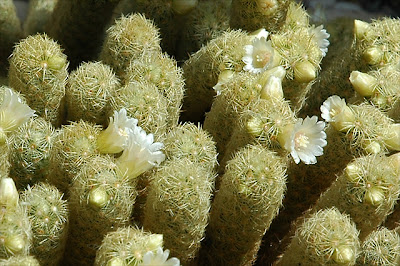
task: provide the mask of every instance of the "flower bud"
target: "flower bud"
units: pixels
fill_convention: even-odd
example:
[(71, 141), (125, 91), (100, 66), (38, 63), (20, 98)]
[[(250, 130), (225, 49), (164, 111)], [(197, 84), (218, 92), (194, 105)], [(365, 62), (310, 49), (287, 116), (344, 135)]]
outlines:
[(380, 144), (376, 141), (365, 141), (367, 142), (363, 143), (363, 147), (366, 152), (370, 154), (375, 154), (379, 153), (382, 149)]
[(375, 65), (381, 62), (382, 58), (383, 58), (383, 54), (382, 50), (377, 47), (371, 47), (367, 49), (366, 49), (363, 54), (363, 58), (367, 63), (371, 65)]
[(277, 77), (273, 76), (271, 76), (267, 81), (266, 85), (264, 87), (261, 91), (261, 93), (260, 97), (267, 100), (272, 98), (278, 100), (283, 100), (284, 96), (283, 94), (282, 83), (281, 79)]
[(372, 205), (373, 206), (377, 206), (381, 204), (385, 199), (385, 197), (384, 193), (382, 189), (378, 187), (372, 187), (368, 189), (364, 196), (364, 201), (367, 203)]
[(14, 182), (12, 178), (2, 178), (0, 182), (0, 205), (12, 207), (16, 207), (18, 205), (19, 195)]
[(105, 190), (105, 189), (101, 187), (98, 187), (93, 189), (89, 192), (88, 201), (90, 206), (97, 208), (101, 208), (105, 206), (108, 202), (109, 200), (109, 196)]
[(294, 76), (295, 80), (301, 83), (306, 83), (311, 81), (315, 79), (316, 77), (316, 70), (313, 64), (312, 64), (308, 61), (304, 61), (302, 62), (296, 63), (294, 67)]
[(377, 82), (376, 78), (368, 74), (357, 71), (353, 71), (350, 75), (349, 79), (355, 90), (362, 96), (372, 96), (375, 90), (375, 85), (376, 87)]
[(355, 34), (357, 39), (361, 39), (360, 40), (364, 38), (370, 27), (369, 23), (359, 20), (354, 20), (354, 34)]
[(389, 148), (393, 150), (400, 151), (400, 124), (398, 123), (390, 125), (388, 134), (386, 135), (389, 137), (384, 138), (384, 142)]
[(124, 260), (119, 257), (115, 257), (111, 258), (107, 263), (106, 266), (125, 266), (127, 265)]
[(20, 235), (13, 235), (15, 236), (10, 236), (5, 239), (5, 241), (4, 245), (8, 251), (9, 250), (12, 254), (17, 254), (23, 250), (26, 244), (26, 240)]
[(354, 261), (355, 254), (354, 250), (350, 247), (349, 246), (341, 245), (335, 249), (332, 255), (332, 258), (336, 263), (341, 264), (348, 264)]
[(350, 163), (346, 166), (345, 171), (345, 175), (347, 180), (353, 183), (355, 183), (359, 181), (360, 177), (360, 173), (362, 173), (362, 169), (355, 163)]
[(246, 128), (248, 133), (256, 137), (261, 135), (263, 131), (264, 127), (263, 123), (262, 122), (259, 118), (253, 117), (247, 121)]

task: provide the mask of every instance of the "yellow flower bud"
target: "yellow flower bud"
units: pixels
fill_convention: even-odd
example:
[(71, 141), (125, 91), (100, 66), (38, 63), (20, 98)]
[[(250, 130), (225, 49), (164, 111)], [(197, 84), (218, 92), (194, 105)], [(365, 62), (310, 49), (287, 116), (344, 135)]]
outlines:
[(264, 127), (264, 126), (261, 120), (255, 117), (253, 117), (247, 121), (246, 128), (248, 133), (256, 137), (261, 135), (263, 131)]
[(382, 189), (378, 187), (372, 187), (368, 189), (364, 196), (364, 201), (367, 203), (372, 205), (373, 206), (377, 206), (381, 204), (385, 199), (385, 197), (384, 193)]
[(106, 266), (125, 266), (127, 265), (124, 260), (119, 257), (115, 257), (111, 258), (107, 263)]
[(10, 236), (5, 239), (4, 245), (8, 251), (9, 250), (11, 253), (16, 254), (17, 254), (23, 250), (26, 244), (26, 240), (20, 235), (13, 235), (15, 236)]
[(345, 171), (345, 175), (347, 180), (353, 183), (357, 183), (359, 181), (360, 177), (360, 173), (362, 173), (362, 169), (356, 164), (354, 163), (350, 163), (346, 166)]
[(368, 64), (373, 65), (380, 63), (383, 57), (383, 53), (382, 50), (377, 47), (371, 47), (367, 49), (366, 49), (363, 54), (363, 58)]
[(296, 63), (296, 65), (294, 67), (294, 76), (295, 80), (301, 83), (306, 83), (311, 81), (315, 79), (316, 77), (316, 69), (313, 64), (312, 64), (308, 61), (304, 61), (302, 62)]
[(348, 264), (354, 261), (355, 253), (353, 249), (351, 247), (342, 245), (334, 249), (332, 256), (332, 258), (336, 263), (341, 264)]
[(99, 187), (92, 189), (89, 193), (89, 197), (88, 201), (90, 206), (97, 208), (101, 208), (105, 206), (108, 202), (109, 200), (109, 196), (105, 190), (105, 189), (101, 187)]
[(19, 199), (19, 195), (14, 182), (12, 178), (2, 178), (0, 181), (0, 205), (5, 206), (11, 207), (12, 208), (16, 207), (18, 204)]
[(363, 39), (366, 34), (368, 31), (370, 27), (369, 23), (359, 20), (354, 20), (354, 32), (356, 36), (357, 39)]
[(372, 96), (375, 91), (375, 87), (377, 83), (377, 79), (374, 77), (368, 74), (357, 71), (352, 71), (350, 75), (349, 79), (355, 90), (362, 96)]
[(387, 146), (391, 149), (393, 150), (400, 151), (400, 124), (398, 123), (390, 125), (388, 134), (386, 135), (389, 137), (384, 138), (384, 141)]

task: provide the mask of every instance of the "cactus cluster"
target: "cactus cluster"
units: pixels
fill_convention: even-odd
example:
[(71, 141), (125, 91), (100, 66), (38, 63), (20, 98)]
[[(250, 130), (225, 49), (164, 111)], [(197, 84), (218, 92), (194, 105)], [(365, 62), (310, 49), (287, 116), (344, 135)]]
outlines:
[(12, 0), (2, 0), (0, 4), (0, 229), (0, 265), (7, 265), (211, 265), (399, 265), (400, 246), (398, 228), (400, 185), (400, 48), (399, 44), (400, 20), (393, 18), (374, 19), (370, 22), (344, 19), (317, 25), (302, 4), (290, 0), (31, 0), (26, 21), (19, 21)]

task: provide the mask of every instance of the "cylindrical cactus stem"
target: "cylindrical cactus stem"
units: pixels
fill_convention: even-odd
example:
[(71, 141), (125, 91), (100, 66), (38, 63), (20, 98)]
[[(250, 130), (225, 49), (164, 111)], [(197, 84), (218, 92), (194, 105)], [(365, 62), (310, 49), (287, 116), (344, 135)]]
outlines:
[(27, 184), (31, 185), (47, 179), (49, 172), (49, 160), (52, 147), (57, 134), (51, 123), (40, 117), (33, 117), (26, 123), (19, 128), (9, 139), (9, 150), (10, 148), (9, 160), (11, 164), (10, 171), (10, 177), (12, 177), (16, 183), (17, 187), (21, 189), (26, 188)]
[(68, 265), (89, 264), (93, 264), (96, 255), (96, 251), (102, 240), (105, 234), (120, 227), (128, 225), (136, 196), (135, 181), (130, 180), (127, 176), (122, 174), (113, 160), (110, 156), (102, 155), (98, 155), (89, 160), (81, 169), (74, 178), (73, 184), (70, 191), (70, 231), (67, 243), (66, 252), (64, 258)]
[(301, 225), (296, 229), (296, 233), (287, 249), (277, 263), (277, 265), (342, 265), (355, 265), (357, 257), (360, 251), (360, 245), (358, 237), (358, 232), (355, 225), (348, 215), (343, 214), (335, 208), (331, 208), (318, 211), (309, 217), (304, 219)]
[(395, 230), (390, 230), (384, 227), (382, 227), (375, 230), (369, 234), (363, 242), (361, 247), (362, 251), (357, 261), (358, 265), (369, 265), (373, 266), (384, 265), (399, 265), (400, 261), (400, 237)]
[(40, 266), (40, 264), (38, 260), (33, 256), (23, 255), (19, 255), (15, 256), (12, 256), (8, 259), (0, 259), (0, 264), (4, 266), (14, 266), (18, 265), (25, 266)]
[(0, 180), (0, 207), (2, 211), (0, 213), (0, 258), (3, 259), (18, 255), (27, 256), (31, 245), (32, 233), (30, 222), (26, 211), (19, 202), (19, 196), (13, 180), (7, 177), (2, 177)]
[(157, 52), (161, 52), (159, 32), (158, 28), (154, 24), (153, 22), (147, 19), (142, 14), (130, 14), (132, 15), (123, 16), (116, 20), (114, 24), (107, 30), (107, 33), (100, 56), (100, 60), (113, 68), (117, 76), (123, 78), (126, 70), (129, 66), (131, 60), (138, 58), (144, 53)]
[(49, 19), (46, 30), (52, 38), (56, 39), (65, 49), (71, 63), (72, 68), (77, 67), (80, 62), (94, 60), (100, 51), (105, 29), (111, 18), (113, 10), (120, 0), (106, 0), (102, 1), (92, 0), (58, 0), (57, 4), (53, 10), (51, 19)]
[(354, 28), (355, 38), (352, 52), (354, 57), (358, 59), (359, 65), (361, 71), (366, 71), (371, 68), (388, 64), (396, 63), (397, 59), (395, 55), (399, 53), (400, 49), (398, 45), (400, 39), (398, 35), (400, 32), (400, 24), (397, 18), (383, 18), (375, 20), (371, 23), (367, 23), (359, 20), (354, 20)]
[(204, 236), (205, 228), (208, 223), (208, 218), (215, 175), (214, 173), (205, 169), (202, 165), (187, 158), (169, 160), (162, 166), (158, 168), (156, 173), (152, 176), (144, 215), (144, 229), (159, 234), (163, 234), (165, 247), (171, 251), (171, 255), (180, 259), (182, 263), (187, 264), (195, 258), (200, 248), (200, 243)]
[(5, 76), (7, 72), (8, 66), (8, 58), (12, 52), (13, 47), (16, 42), (22, 37), (21, 23), (17, 15), (16, 8), (12, 0), (3, 0), (0, 4), (0, 36), (2, 36), (0, 40), (0, 75)]
[(59, 126), (63, 120), (64, 112), (64, 105), (65, 85), (68, 74), (67, 68), (68, 64), (67, 57), (62, 51), (59, 45), (45, 34), (37, 34), (20, 41), (15, 47), (12, 55), (10, 59), (9, 79), (9, 83), (11, 87), (20, 92), (25, 96), (28, 104), (32, 109), (36, 110), (37, 114), (49, 121), (55, 126)]
[(185, 18), (185, 22), (181, 31), (181, 36), (176, 49), (176, 58), (186, 60), (189, 55), (199, 50), (203, 45), (223, 34), (224, 31), (228, 30), (229, 26), (229, 14), (231, 2), (230, 0), (202, 0), (197, 5)]
[(278, 139), (278, 134), (281, 133), (286, 126), (296, 123), (296, 118), (288, 102), (281, 99), (270, 100), (264, 99), (257, 99), (251, 104), (245, 107), (239, 117), (230, 139), (226, 146), (223, 159), (221, 157), (220, 166), (224, 167), (227, 161), (231, 159), (234, 153), (241, 148), (250, 143), (257, 142), (265, 143), (267, 147), (271, 148), (279, 152), (281, 156), (286, 157), (289, 153), (279, 146)]
[(205, 264), (222, 265), (252, 265), (255, 261), (262, 237), (279, 211), (286, 189), (286, 162), (261, 144), (245, 146), (237, 152), (232, 160), (228, 162), (218, 191), (212, 205), (210, 220), (206, 235), (206, 242), (200, 252)]
[(287, 11), (290, 1), (286, 0), (233, 0), (232, 3), (230, 21), (230, 26), (235, 29), (240, 28), (249, 31), (253, 31), (263, 27), (271, 31), (277, 31), (281, 27), (285, 20)]
[(33, 0), (29, 2), (29, 7), (27, 15), (25, 20), (23, 24), (23, 30), (25, 36), (33, 35), (37, 33), (41, 33), (45, 32), (45, 28), (47, 24), (51, 17), (53, 11), (58, 1), (59, 0)]
[(21, 195), (21, 204), (25, 209), (29, 217), (32, 230), (32, 246), (30, 252), (30, 254), (34, 255), (41, 265), (51, 265), (58, 264), (61, 260), (63, 256), (67, 239), (68, 223), (68, 210), (67, 201), (63, 199), (63, 196), (57, 188), (46, 183), (38, 183), (32, 187), (28, 187)]
[(177, 66), (177, 62), (166, 54), (158, 53), (160, 52), (153, 52), (151, 53), (146, 53), (137, 59), (131, 62), (125, 74), (125, 83), (146, 80), (147, 82), (155, 85), (163, 96), (167, 99), (167, 109), (168, 113), (167, 122), (168, 127), (173, 127), (178, 124), (179, 116), (184, 94), (184, 82), (182, 70), (181, 68)]
[(122, 0), (121, 4), (117, 10), (125, 14), (132, 13), (143, 14), (147, 18), (153, 21), (156, 26), (160, 29), (161, 41), (161, 46), (164, 51), (171, 55), (174, 55), (176, 50), (176, 44), (179, 38), (182, 25), (182, 17), (193, 9), (197, 4), (198, 0), (156, 0), (150, 1), (140, 0), (126, 1)]
[(267, 82), (268, 78), (274, 75), (278, 75), (283, 78), (285, 72), (282, 67), (278, 67), (266, 71), (257, 76), (252, 73), (246, 72), (233, 73), (232, 71), (227, 71), (221, 72), (218, 83), (213, 88), (217, 88), (218, 94), (212, 104), (210, 112), (207, 113), (204, 123), (204, 128), (210, 132), (217, 144), (217, 149), (219, 154), (219, 158), (223, 158), (225, 153), (226, 146), (232, 136), (233, 132), (240, 124), (239, 118), (244, 109), (256, 100), (260, 98), (263, 90)]
[(196, 162), (209, 171), (214, 171), (218, 163), (217, 160), (217, 155), (215, 143), (209, 133), (201, 128), (200, 125), (197, 126), (192, 123), (184, 123), (172, 129), (168, 132), (164, 141), (164, 150), (167, 160), (189, 158), (192, 162)]
[(116, 230), (105, 235), (100, 247), (97, 252), (95, 263), (96, 266), (111, 265), (127, 265), (130, 263), (140, 263), (142, 260), (145, 253), (149, 251), (156, 251), (158, 248), (163, 246), (163, 236), (159, 234), (150, 233), (136, 227), (129, 226), (119, 228)]
[(68, 191), (74, 177), (80, 170), (81, 167), (92, 157), (99, 153), (97, 147), (97, 138), (100, 131), (100, 126), (81, 120), (78, 122), (74, 122), (69, 125), (66, 125), (62, 127), (54, 142), (53, 148), (50, 155), (50, 173), (48, 177), (49, 182), (56, 186), (59, 189), (68, 196)]
[(168, 100), (165, 98), (154, 84), (144, 81), (132, 81), (115, 92), (110, 102), (110, 110), (108, 110), (108, 117), (112, 116), (113, 112), (125, 108), (127, 112), (128, 116), (138, 120), (138, 125), (147, 132), (154, 134), (156, 141), (163, 137), (167, 130), (168, 112)]
[(183, 104), (182, 120), (187, 121), (198, 122), (203, 120), (205, 112), (209, 110), (211, 106), (213, 98), (216, 94), (212, 87), (218, 83), (218, 77), (223, 70), (241, 71), (244, 65), (242, 61), (245, 51), (243, 47), (251, 42), (251, 38), (244, 32), (240, 30), (232, 30), (224, 33), (220, 36), (212, 40), (189, 58), (185, 62), (183, 66), (184, 75), (186, 83), (186, 97)]
[(323, 193), (312, 210), (315, 211), (334, 206), (340, 211), (349, 214), (360, 232), (360, 239), (363, 240), (366, 236), (383, 223), (387, 215), (391, 213), (400, 194), (400, 181), (398, 177), (397, 165), (388, 157), (382, 154), (363, 156), (355, 159), (347, 165), (344, 171), (325, 193)]
[(118, 78), (115, 75), (111, 67), (100, 62), (90, 62), (86, 63), (83, 63), (74, 71), (70, 75), (67, 82), (65, 99), (67, 112), (67, 120), (74, 121), (78, 121), (82, 119), (86, 121), (101, 125), (107, 124), (106, 108), (112, 95), (116, 92), (120, 85)]

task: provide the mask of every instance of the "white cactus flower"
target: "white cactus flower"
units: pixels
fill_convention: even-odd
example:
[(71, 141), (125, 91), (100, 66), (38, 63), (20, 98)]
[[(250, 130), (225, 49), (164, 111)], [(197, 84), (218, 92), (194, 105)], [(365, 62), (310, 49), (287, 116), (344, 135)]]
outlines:
[(113, 117), (110, 117), (110, 122), (107, 128), (100, 133), (97, 140), (98, 148), (101, 153), (118, 153), (122, 151), (126, 146), (128, 138), (128, 134), (129, 130), (137, 126), (138, 120), (127, 116), (127, 112), (125, 108), (123, 108), (119, 111), (114, 111)]
[(289, 151), (295, 162), (297, 165), (301, 160), (306, 164), (315, 164), (317, 161), (316, 156), (319, 156), (323, 154), (323, 147), (327, 145), (326, 138), (326, 133), (324, 132), (325, 124), (323, 121), (318, 121), (317, 116), (309, 117), (307, 116), (304, 120), (300, 118), (297, 121), (295, 125), (289, 126), (284, 130), (278, 138), (281, 144), (285, 149)]
[(274, 49), (271, 45), (271, 42), (266, 40), (266, 37), (259, 38), (254, 38), (251, 45), (244, 45), (245, 52), (245, 56), (242, 57), (242, 61), (246, 64), (243, 69), (252, 73), (260, 73), (268, 69), (273, 65), (274, 53)]
[(180, 263), (179, 259), (175, 258), (175, 257), (168, 259), (169, 254), (169, 250), (165, 250), (164, 252), (160, 246), (155, 252), (153, 251), (146, 252), (141, 263), (137, 264), (140, 266), (178, 266), (181, 264)]
[(323, 104), (320, 108), (321, 112), (321, 117), (327, 122), (331, 122), (335, 129), (341, 131), (345, 131), (354, 125), (355, 117), (353, 112), (347, 105), (345, 100), (336, 95), (333, 95), (328, 98)]
[(7, 132), (11, 132), (17, 129), (21, 125), (28, 121), (31, 117), (35, 115), (35, 111), (30, 108), (27, 104), (23, 103), (19, 95), (9, 88), (6, 88), (4, 94), (3, 101), (0, 106), (0, 131)]
[(249, 34), (250, 37), (256, 38), (260, 38), (265, 37), (263, 38), (267, 39), (269, 35), (269, 33), (265, 28), (261, 28), (257, 30), (250, 33)]
[(8, 177), (3, 177), (5, 178), (0, 179), (0, 205), (4, 206), (8, 206), (13, 208), (17, 206), (18, 204), (19, 199), (19, 195), (13, 179)]
[(313, 37), (313, 38), (317, 43), (322, 53), (323, 57), (325, 57), (327, 52), (328, 52), (328, 47), (330, 43), (328, 39), (330, 36), (330, 35), (323, 27), (323, 25), (320, 25), (320, 26), (310, 29), (310, 33)]
[(128, 138), (127, 145), (122, 154), (117, 160), (117, 166), (122, 172), (127, 174), (130, 178), (134, 178), (155, 166), (159, 165), (163, 161), (165, 160), (165, 154), (159, 149), (163, 148), (163, 144), (159, 142), (153, 143), (154, 139), (152, 134), (147, 134), (140, 126), (136, 126), (132, 128), (128, 128)]

